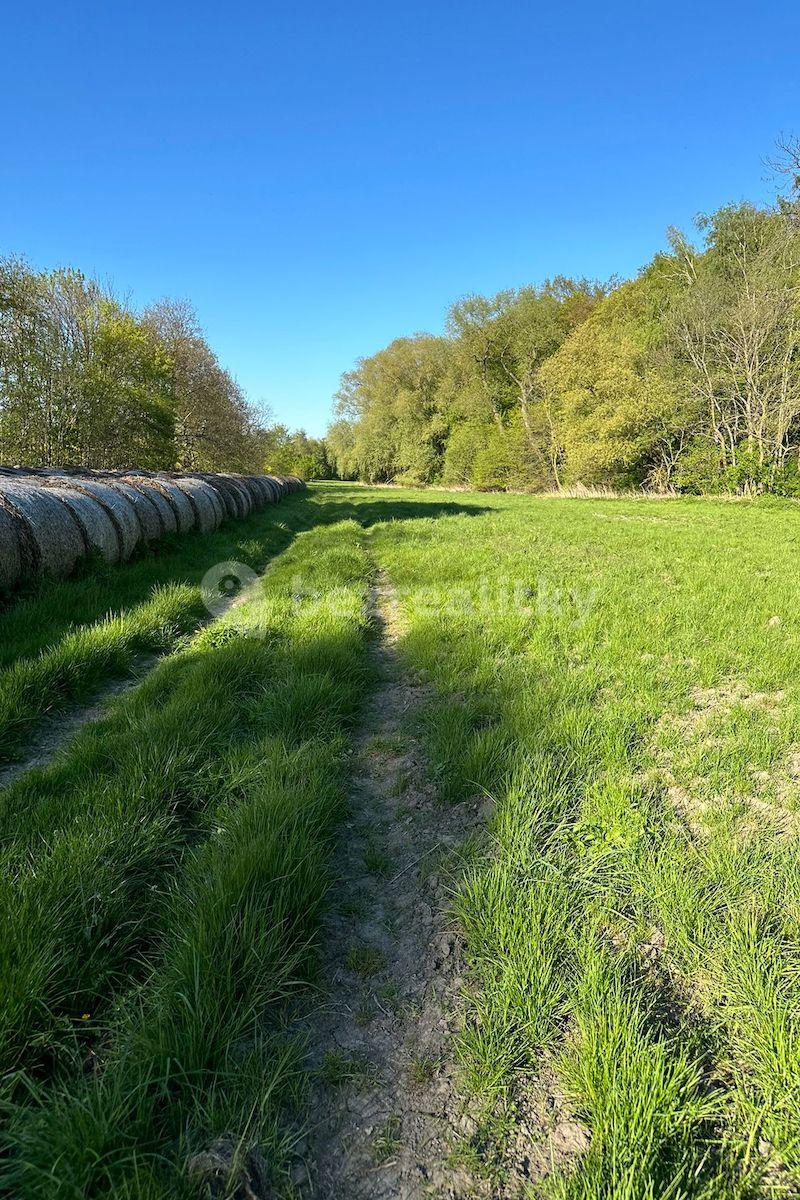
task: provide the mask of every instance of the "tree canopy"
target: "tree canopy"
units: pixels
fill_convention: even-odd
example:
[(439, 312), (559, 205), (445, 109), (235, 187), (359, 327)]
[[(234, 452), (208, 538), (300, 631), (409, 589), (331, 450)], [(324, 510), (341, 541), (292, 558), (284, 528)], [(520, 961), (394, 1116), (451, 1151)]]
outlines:
[(633, 280), (608, 284), (560, 277), (537, 286), (461, 298), (448, 310), (443, 337), (421, 334), (395, 340), (344, 375), (326, 442), (330, 465), (343, 477), (377, 482), (436, 483), (492, 488), (550, 489), (578, 485), (714, 491), (718, 490), (800, 492), (800, 153), (791, 141), (787, 169), (793, 194), (764, 207), (740, 202), (697, 220), (698, 245), (672, 229), (667, 251), (658, 254)]

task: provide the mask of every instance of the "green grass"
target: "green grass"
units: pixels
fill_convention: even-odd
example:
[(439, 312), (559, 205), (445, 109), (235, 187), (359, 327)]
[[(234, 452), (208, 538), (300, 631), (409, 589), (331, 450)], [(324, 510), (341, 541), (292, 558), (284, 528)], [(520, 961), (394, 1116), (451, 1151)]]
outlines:
[[(307, 515), (320, 527), (295, 539), (266, 575), (262, 598), (185, 642), (96, 726), (81, 733), (57, 762), (5, 789), (0, 807), (0, 1037), (7, 1125), (0, 1183), (14, 1197), (195, 1196), (203, 1189), (186, 1171), (191, 1155), (224, 1135), (243, 1148), (263, 1146), (279, 1184), (289, 1154), (285, 1118), (303, 1088), (287, 1014), (313, 972), (316, 919), (324, 900), (328, 848), (353, 760), (351, 734), (369, 685), (364, 591), (377, 566), (397, 590), (401, 660), (430, 686), (417, 722), (447, 829), (447, 806), (481, 801), (487, 827), (448, 857), (454, 909), (468, 948), (468, 1021), (458, 1046), (462, 1082), (485, 1117), (477, 1135), (453, 1154), (500, 1186), (519, 1099), (536, 1073), (555, 1071), (572, 1121), (585, 1125), (589, 1140), (579, 1153), (556, 1158), (541, 1193), (564, 1200), (728, 1200), (797, 1194), (800, 1184), (800, 759), (800, 584), (793, 569), (800, 539), (796, 505), (771, 502), (581, 500), (387, 491), (337, 485), (310, 488)], [(357, 942), (346, 965), (368, 978), (387, 965), (374, 947)], [(375, 1005), (403, 1013), (395, 987), (376, 989)], [(330, 1062), (329, 1082), (353, 1082), (353, 1063)]]
[(377, 975), (387, 967), (387, 961), (384, 952), (378, 947), (365, 943), (356, 943), (351, 946), (346, 957), (346, 963), (347, 969), (364, 978), (371, 978)]
[(310, 513), (302, 494), (240, 522), (228, 522), (211, 535), (191, 534), (181, 539), (168, 539), (142, 552), (135, 561), (118, 567), (92, 562), (81, 578), (65, 580), (42, 579), (30, 586), (26, 594), (7, 602), (0, 612), (0, 762), (19, 757), (39, 719), (73, 702), (82, 701), (107, 680), (126, 676), (139, 656), (168, 652), (207, 616), (199, 584), (207, 570), (218, 562), (234, 560), (260, 571), (308, 522)]
[[(0, 1051), (5, 1067), (6, 1149), (0, 1169), (0, 1185), (18, 1197), (165, 1196), (198, 1194), (187, 1167), (191, 1155), (233, 1129), (243, 1143), (267, 1145), (277, 1174), (285, 1151), (277, 1116), (294, 1086), (297, 1053), (281, 1033), (280, 1010), (309, 976), (317, 914), (326, 889), (330, 837), (342, 804), (342, 770), (348, 759), (345, 734), (359, 710), (367, 683), (365, 595), (372, 569), (359, 528), (348, 522), (302, 535), (269, 573), (260, 596), (203, 633), (161, 666), (98, 725), (84, 730), (54, 767), (24, 777), (3, 794), (4, 849), (0, 927), (3, 967), (0, 988)], [(314, 587), (300, 606), (294, 597), (298, 572)]]
[[(472, 973), (470, 1019), (460, 1046), (464, 1084), (499, 1112), (546, 1056), (554, 1061), (574, 1113), (591, 1130), (590, 1150), (559, 1166), (546, 1187), (555, 1195), (575, 1197), (737, 1196), (774, 1194), (774, 1174), (763, 1179), (765, 1146), (786, 1178), (800, 1184), (800, 1084), (797, 836), (770, 813), (797, 808), (800, 791), (789, 764), (800, 737), (798, 586), (790, 568), (800, 537), (795, 506), (686, 500), (668, 502), (462, 497), (463, 513), (377, 526), (371, 538), (377, 561), (399, 591), (404, 662), (436, 687), (419, 725), (444, 804), (487, 795), (491, 814), (482, 854), (467, 860), (454, 904), (468, 942)], [(712, 690), (708, 724), (696, 720), (697, 689)], [(675, 807), (676, 787), (689, 795), (691, 812)], [(482, 1153), (495, 1170), (499, 1156), (487, 1145)], [(714, 702), (735, 684), (733, 702)]]

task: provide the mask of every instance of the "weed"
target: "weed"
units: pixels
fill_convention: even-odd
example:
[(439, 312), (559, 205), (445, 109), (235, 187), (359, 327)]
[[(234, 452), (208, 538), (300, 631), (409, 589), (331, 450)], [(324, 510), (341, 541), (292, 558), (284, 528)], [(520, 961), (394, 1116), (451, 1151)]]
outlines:
[(373, 1151), (376, 1163), (383, 1166), (394, 1157), (401, 1145), (400, 1137), (402, 1132), (402, 1122), (398, 1116), (390, 1116), (373, 1139)]
[(346, 963), (347, 969), (364, 978), (371, 978), (378, 974), (386, 968), (387, 962), (384, 952), (378, 947), (361, 941), (351, 946), (347, 954)]
[(319, 1076), (326, 1085), (337, 1088), (345, 1086), (363, 1086), (372, 1078), (374, 1071), (372, 1064), (362, 1056), (348, 1054), (341, 1050), (336, 1049), (327, 1051), (322, 1065), (319, 1070)]

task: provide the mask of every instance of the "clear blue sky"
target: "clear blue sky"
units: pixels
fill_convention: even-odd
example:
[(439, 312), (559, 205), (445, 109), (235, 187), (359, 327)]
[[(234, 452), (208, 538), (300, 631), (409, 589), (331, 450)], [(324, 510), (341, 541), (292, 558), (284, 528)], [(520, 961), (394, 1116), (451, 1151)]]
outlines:
[(440, 328), (449, 302), (470, 291), (490, 292), (564, 272), (597, 276), (633, 273), (662, 243), (667, 224), (689, 225), (694, 214), (735, 198), (762, 198), (773, 190), (763, 162), (779, 132), (800, 132), (800, 5), (790, 0), (764, 3), (526, 3), (419, 0), (291, 4), (107, 0), (103, 4), (41, 2), (4, 5), (0, 19), (3, 69), (0, 252), (24, 252), (38, 267), (70, 263), (109, 279), (138, 306), (164, 294), (192, 299), (214, 348), (254, 401), (266, 401), (280, 420), (322, 432), (340, 373), (396, 335)]

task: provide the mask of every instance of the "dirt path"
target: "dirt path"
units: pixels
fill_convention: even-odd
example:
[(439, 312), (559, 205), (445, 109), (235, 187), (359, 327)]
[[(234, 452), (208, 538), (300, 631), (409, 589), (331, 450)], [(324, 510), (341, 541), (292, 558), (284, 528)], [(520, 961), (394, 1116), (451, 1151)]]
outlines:
[[(78, 730), (103, 716), (106, 705), (114, 699), (137, 686), (155, 666), (162, 656), (157, 654), (141, 654), (131, 664), (125, 676), (100, 684), (87, 703), (69, 705), (43, 717), (39, 722), (27, 742), (24, 752), (19, 759), (0, 765), (0, 789), (29, 770), (47, 765)], [(221, 602), (213, 616), (201, 622), (198, 628), (220, 619), (247, 600), (247, 590)]]
[(417, 744), (409, 730), (409, 719), (425, 697), (426, 688), (401, 674), (395, 654), (396, 618), (391, 590), (382, 582), (375, 596), (378, 633), (373, 650), (383, 680), (356, 744), (359, 765), (353, 782), (351, 813), (342, 831), (334, 865), (338, 881), (322, 934), (323, 968), (331, 990), (325, 1005), (311, 1016), (311, 1064), (320, 1074), (309, 1111), (319, 1118), (309, 1137), (309, 1173), (304, 1193), (320, 1200), (379, 1200), (384, 1197), (459, 1197), (476, 1194), (468, 1173), (450, 1161), (455, 1143), (471, 1133), (474, 1123), (455, 1085), (451, 1038), (461, 1021), (461, 946), (446, 914), (447, 889), (441, 874), (442, 860), (457, 847), (477, 818), (477, 805), (444, 808), (437, 803)]
[(72, 736), (86, 724), (101, 717), (107, 703), (140, 683), (158, 661), (158, 655), (140, 655), (131, 666), (130, 673), (123, 678), (113, 680), (101, 686), (96, 692), (89, 703), (68, 708), (43, 718), (30, 738), (23, 757), (0, 767), (0, 789), (25, 772), (34, 768), (47, 765)]

